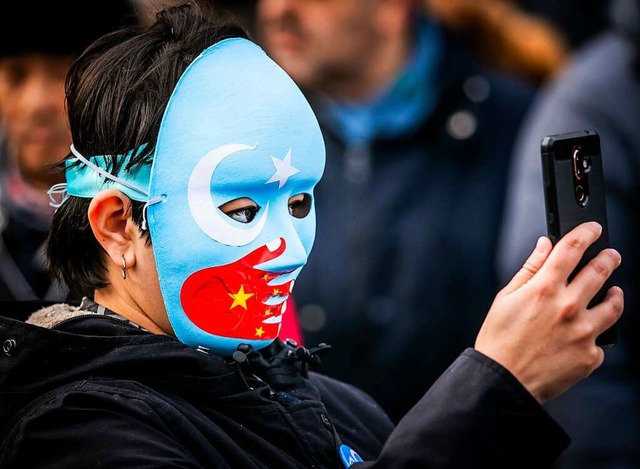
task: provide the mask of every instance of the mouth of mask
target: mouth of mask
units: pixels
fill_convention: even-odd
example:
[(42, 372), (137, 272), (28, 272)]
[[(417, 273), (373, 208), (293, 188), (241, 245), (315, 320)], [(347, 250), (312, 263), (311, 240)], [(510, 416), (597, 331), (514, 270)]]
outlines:
[[(293, 271), (277, 272), (261, 269), (260, 265), (276, 259), (286, 251), (286, 243), (283, 238), (256, 249), (245, 256), (229, 264), (202, 269), (190, 275), (184, 283), (181, 292), (181, 304), (188, 318), (203, 331), (231, 338), (236, 337), (253, 337), (258, 339), (272, 337), (276, 337), (292, 291), (294, 280), (281, 280)], [(216, 315), (209, 314), (212, 310), (219, 311)]]

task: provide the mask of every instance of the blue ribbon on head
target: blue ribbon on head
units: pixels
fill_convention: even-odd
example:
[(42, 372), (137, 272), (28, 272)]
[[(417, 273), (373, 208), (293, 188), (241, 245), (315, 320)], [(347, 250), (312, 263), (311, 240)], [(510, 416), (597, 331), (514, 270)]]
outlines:
[(66, 161), (66, 191), (68, 195), (85, 198), (91, 198), (101, 191), (111, 188), (118, 189), (132, 199), (137, 201), (148, 202), (148, 191), (151, 169), (151, 165), (140, 165), (130, 170), (126, 170), (132, 157), (140, 154), (144, 149), (144, 144), (135, 150), (131, 150), (123, 155), (116, 155), (115, 157), (122, 160), (121, 169), (114, 175), (105, 170), (110, 159), (115, 158), (111, 155), (99, 155), (86, 158), (77, 151), (72, 144), (71, 150), (77, 160), (81, 161), (83, 165), (76, 165), (73, 160)]
[[(152, 164), (139, 165), (127, 170), (132, 157), (139, 155), (144, 149), (146, 145), (142, 145), (136, 149), (129, 151), (123, 155), (97, 155), (86, 158), (72, 144), (70, 149), (76, 160), (83, 164), (78, 164), (72, 159), (66, 161), (65, 176), (66, 182), (54, 185), (48, 191), (52, 207), (59, 208), (67, 199), (69, 195), (82, 198), (92, 198), (100, 192), (109, 189), (116, 189), (127, 195), (130, 199), (145, 203), (142, 228), (146, 230), (146, 207), (161, 200), (149, 200), (149, 194), (148, 190)], [(108, 164), (115, 158), (121, 159), (120, 170), (114, 174), (107, 171)]]

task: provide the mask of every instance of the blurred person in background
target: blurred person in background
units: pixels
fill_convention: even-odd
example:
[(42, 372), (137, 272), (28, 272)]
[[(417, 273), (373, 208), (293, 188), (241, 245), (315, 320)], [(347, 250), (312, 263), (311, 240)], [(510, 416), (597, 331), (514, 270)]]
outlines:
[(49, 166), (68, 153), (71, 142), (65, 111), (65, 77), (73, 59), (94, 39), (134, 18), (132, 9), (126, 0), (107, 0), (101, 1), (59, 0), (0, 1), (0, 17), (5, 19), (5, 27), (0, 28), (0, 300), (16, 299), (29, 300), (61, 300), (69, 295), (66, 286), (51, 281), (46, 269), (42, 248), (49, 229), (53, 208), (49, 206), (47, 191), (53, 184), (61, 181), (61, 175), (50, 170)]
[(570, 54), (570, 47), (563, 31), (556, 25), (546, 18), (526, 11), (511, 0), (425, 0), (425, 4), (430, 13), (440, 21), (463, 36), (468, 46), (488, 65), (497, 68), (526, 80), (535, 86), (539, 86), (553, 76), (560, 70)]
[(582, 130), (595, 130), (600, 135), (605, 176), (610, 243), (623, 254), (625, 262), (612, 278), (625, 289), (626, 318), (619, 326), (619, 343), (608, 352), (607, 364), (586, 381), (547, 407), (553, 416), (564, 424), (574, 442), (557, 464), (560, 469), (628, 469), (640, 467), (640, 330), (638, 321), (640, 304), (638, 285), (640, 277), (640, 210), (638, 195), (640, 191), (640, 14), (640, 0), (616, 0), (612, 5), (612, 26), (581, 47), (564, 73), (543, 89), (526, 120), (515, 148), (513, 169), (508, 188), (507, 204), (500, 244), (499, 265), (503, 281), (511, 276), (526, 257), (527, 245), (539, 235), (547, 233), (540, 156), (540, 142), (545, 135)]
[(314, 251), (296, 284), (296, 300), (306, 343), (326, 342), (335, 349), (323, 358), (321, 371), (355, 384), (372, 394), (395, 420), (405, 413), (459, 352), (471, 344), (498, 285), (494, 262), (497, 236), (503, 207), (504, 188), (514, 135), (534, 93), (531, 87), (512, 78), (482, 69), (458, 38), (421, 12), (421, 3), (404, 0), (258, 0), (255, 33), (265, 49), (302, 87), (319, 117), (327, 148), (327, 162), (322, 182), (315, 188), (318, 230)]

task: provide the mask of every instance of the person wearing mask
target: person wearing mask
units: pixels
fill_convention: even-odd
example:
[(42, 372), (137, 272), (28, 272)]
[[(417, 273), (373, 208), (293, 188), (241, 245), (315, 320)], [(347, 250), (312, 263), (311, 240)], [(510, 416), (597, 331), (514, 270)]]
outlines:
[(396, 427), (367, 393), (307, 368), (324, 347), (298, 347), (277, 338), (287, 301), (315, 241), (314, 192), (326, 166), (323, 136), (311, 106), (294, 82), (236, 23), (218, 20), (194, 1), (160, 11), (156, 23), (147, 28), (130, 27), (102, 37), (87, 48), (70, 69), (67, 82), (67, 107), (73, 143), (64, 163), (65, 183), (50, 190), (56, 208), (46, 251), (54, 274), (87, 293), (79, 307), (61, 303), (35, 311), (25, 321), (9, 317), (15, 310), (4, 310), (0, 322), (0, 468), (231, 467), (235, 468), (442, 467), (541, 468), (552, 462), (569, 443), (565, 433), (540, 406), (591, 374), (607, 358), (594, 339), (619, 319), (624, 305), (622, 289), (614, 286), (600, 305), (590, 310), (587, 305), (622, 260), (614, 249), (605, 249), (570, 282), (566, 281), (587, 248), (602, 234), (600, 225), (590, 222), (578, 227), (552, 248), (549, 238), (541, 237), (526, 264), (496, 296), (473, 346), (466, 349)]

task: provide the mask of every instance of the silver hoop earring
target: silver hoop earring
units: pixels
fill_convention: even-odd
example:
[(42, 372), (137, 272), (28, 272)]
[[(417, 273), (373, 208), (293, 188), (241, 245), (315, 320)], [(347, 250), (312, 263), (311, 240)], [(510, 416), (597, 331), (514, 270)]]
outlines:
[(124, 255), (122, 257), (122, 275), (123, 279), (126, 279), (127, 275), (126, 266), (126, 261)]

